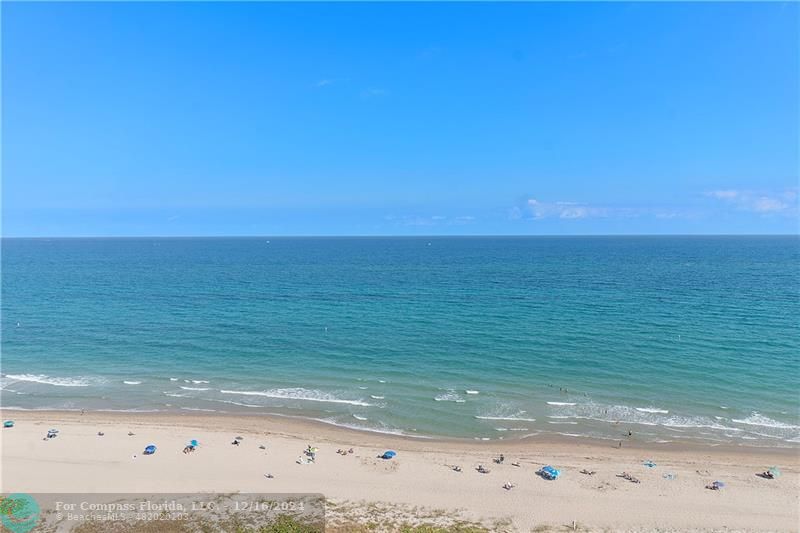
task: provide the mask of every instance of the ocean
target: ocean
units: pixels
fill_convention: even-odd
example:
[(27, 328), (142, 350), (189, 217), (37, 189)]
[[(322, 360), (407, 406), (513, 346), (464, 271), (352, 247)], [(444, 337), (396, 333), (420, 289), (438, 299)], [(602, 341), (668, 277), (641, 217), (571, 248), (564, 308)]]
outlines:
[(2, 239), (2, 357), (0, 401), (5, 408), (158, 412), (269, 413), (310, 418), (342, 426), (421, 437), (453, 437), (494, 440), (558, 434), (618, 441), (630, 432), (639, 441), (788, 447), (800, 445), (800, 238), (792, 236), (691, 237), (635, 237), (193, 238), (66, 239)]

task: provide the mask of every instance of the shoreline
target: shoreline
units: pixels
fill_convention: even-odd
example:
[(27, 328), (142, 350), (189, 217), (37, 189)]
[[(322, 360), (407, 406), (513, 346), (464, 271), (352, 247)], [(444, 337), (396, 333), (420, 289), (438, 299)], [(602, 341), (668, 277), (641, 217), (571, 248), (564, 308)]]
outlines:
[[(412, 449), (423, 450), (444, 445), (481, 449), (513, 450), (529, 448), (553, 447), (557, 449), (564, 446), (589, 448), (603, 450), (663, 451), (673, 453), (702, 453), (736, 455), (758, 455), (794, 458), (800, 459), (800, 447), (711, 444), (700, 442), (657, 442), (641, 441), (635, 438), (609, 439), (586, 436), (571, 436), (545, 432), (527, 436), (516, 436), (486, 440), (478, 438), (398, 434), (363, 428), (351, 427), (313, 418), (272, 413), (232, 413), (189, 411), (142, 411), (17, 409), (0, 407), (0, 416), (4, 419), (13, 418), (6, 413), (16, 413), (25, 418), (106, 424), (116, 424), (123, 420), (132, 425), (161, 426), (165, 425), (201, 429), (204, 421), (215, 420), (217, 430), (223, 428), (233, 431), (252, 431), (254, 424), (268, 432), (289, 437), (300, 437), (307, 434), (319, 435), (331, 440), (349, 442), (373, 442), (377, 445), (385, 445), (399, 440), (410, 444)], [(622, 449), (617, 446), (617, 442), (622, 442)], [(142, 418), (148, 419), (143, 424)]]
[[(794, 531), (800, 520), (800, 450), (651, 445), (633, 442), (621, 448), (573, 439), (525, 439), (488, 442), (452, 439), (421, 439), (359, 431), (308, 420), (250, 415), (135, 413), (15, 411), (2, 409), (0, 417), (16, 420), (13, 428), (0, 431), (0, 453), (3, 467), (0, 482), (3, 492), (132, 493), (322, 493), (330, 503), (329, 519), (335, 521), (337, 511), (369, 522), (391, 516), (398, 525), (428, 520), (441, 526), (464, 520), (481, 524), (489, 531), (548, 531), (576, 521), (584, 529), (620, 531), (683, 530)], [(536, 471), (546, 464), (562, 470), (562, 476), (554, 483), (537, 477)], [(296, 463), (308, 445), (320, 448), (314, 464)], [(784, 473), (776, 480), (765, 480), (755, 475), (776, 464)], [(188, 455), (180, 452), (190, 438), (201, 441), (197, 452)], [(709, 491), (703, 487), (717, 479), (727, 483), (723, 491)], [(157, 454), (147, 457), (140, 455), (147, 444), (157, 444)], [(389, 448), (398, 456), (388, 462), (376, 457)], [(618, 476), (627, 471), (642, 481), (638, 485)], [(49, 428), (60, 429), (57, 439), (42, 439)], [(474, 470), (484, 464), (491, 472), (482, 475)], [(353, 454), (338, 455), (335, 450), (353, 448)], [(503, 464), (492, 462), (501, 453), (507, 458)], [(236, 436), (244, 437), (239, 446), (230, 445)], [(513, 491), (502, 489), (505, 482), (514, 483)], [(581, 469), (596, 471), (596, 475), (582, 475)], [(462, 472), (453, 472), (452, 465), (462, 466)], [(651, 468), (642, 463), (651, 460), (657, 464)]]

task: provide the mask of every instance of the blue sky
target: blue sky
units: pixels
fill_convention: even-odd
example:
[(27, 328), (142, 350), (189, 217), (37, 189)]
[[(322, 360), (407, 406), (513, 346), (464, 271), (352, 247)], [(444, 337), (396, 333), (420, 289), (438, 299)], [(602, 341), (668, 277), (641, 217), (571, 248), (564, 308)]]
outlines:
[(3, 236), (130, 235), (336, 235), (698, 233), (798, 233), (798, 3), (683, 3), (675, 4), (576, 3), (444, 4), (108, 3), (4, 4), (2, 15)]

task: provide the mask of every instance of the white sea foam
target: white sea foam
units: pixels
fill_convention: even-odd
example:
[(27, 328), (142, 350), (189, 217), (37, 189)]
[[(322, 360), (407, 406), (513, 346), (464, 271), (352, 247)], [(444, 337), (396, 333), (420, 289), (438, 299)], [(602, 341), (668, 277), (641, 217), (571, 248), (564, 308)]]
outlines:
[(367, 419), (369, 418), (365, 417), (355, 414), (351, 415), (356, 419), (362, 421), (364, 421), (369, 420)]
[(97, 411), (102, 412), (111, 412), (132, 413), (149, 413), (160, 412), (160, 409), (140, 409), (133, 408), (129, 409), (97, 409)]
[(663, 414), (667, 414), (670, 412), (667, 410), (661, 409), (653, 407), (641, 408), (636, 408), (636, 410), (641, 412), (650, 413)]
[(191, 380), (192, 383), (197, 384), (207, 384), (210, 382), (206, 380)]
[(168, 392), (163, 392), (163, 394), (169, 397), (179, 398), (183, 398), (188, 396), (189, 395), (183, 394), (174, 393)]
[(172, 381), (178, 381), (178, 378), (169, 378), (171, 382)]
[(566, 418), (592, 420), (613, 423), (621, 422), (631, 424), (638, 424), (652, 426), (681, 427), (707, 427), (717, 429), (726, 429), (709, 418), (699, 417), (671, 416), (664, 416), (663, 410), (635, 408), (622, 405), (602, 405), (590, 401), (583, 403), (561, 403), (554, 405), (557, 415)]
[(475, 395), (479, 394), (479, 391), (477, 390), (465, 390), (464, 392), (467, 394), (471, 395)]
[(360, 400), (356, 400), (342, 399), (327, 393), (315, 390), (311, 390), (302, 388), (283, 388), (281, 389), (273, 389), (266, 391), (247, 391), (221, 390), (221, 394), (229, 394), (249, 396), (255, 396), (282, 399), (334, 403), (362, 406), (368, 407), (373, 405)]
[(573, 402), (560, 402), (549, 401), (545, 402), (549, 405), (554, 406), (573, 406), (577, 404)]
[(210, 399), (207, 401), (211, 401), (233, 405), (244, 407), (253, 408), (257, 408), (262, 407), (264, 406), (243, 403), (229, 400), (215, 399)]
[(143, 382), (139, 381), (123, 381), (123, 384), (130, 385), (139, 385)]
[(327, 419), (313, 418), (313, 420), (339, 427), (342, 427), (355, 430), (362, 431), (392, 435), (426, 439), (431, 437), (406, 433), (399, 429), (388, 427), (384, 425), (378, 428), (372, 427), (367, 427), (354, 424), (343, 423), (333, 419)]
[(783, 423), (772, 419), (756, 412), (752, 412), (751, 415), (743, 419), (731, 419), (732, 422), (747, 425), (783, 429), (790, 429), (795, 430), (800, 429), (800, 426)]
[(212, 389), (205, 387), (194, 387), (180, 386), (180, 388), (184, 390), (195, 391), (207, 391)]
[(376, 399), (381, 400), (385, 398), (384, 396), (371, 395), (370, 397), (373, 399)]
[(513, 421), (521, 421), (534, 422), (537, 420), (533, 418), (514, 417), (492, 416), (482, 416), (476, 415), (474, 418), (484, 420), (490, 420)]
[(61, 377), (53, 377), (41, 374), (40, 375), (26, 374), (20, 374), (18, 375), (5, 375), (6, 378), (13, 381), (20, 381), (37, 383), (55, 386), (70, 387), (86, 387), (90, 385), (90, 381), (88, 378), (78, 377), (71, 378)]
[(32, 407), (12, 406), (4, 405), (3, 408), (5, 410), (18, 411), (48, 411), (71, 412), (77, 412), (82, 411), (82, 409), (63, 407)]
[(436, 401), (446, 401), (458, 403), (465, 403), (465, 400), (455, 392), (455, 390), (451, 389), (446, 392), (438, 395), (433, 398)]

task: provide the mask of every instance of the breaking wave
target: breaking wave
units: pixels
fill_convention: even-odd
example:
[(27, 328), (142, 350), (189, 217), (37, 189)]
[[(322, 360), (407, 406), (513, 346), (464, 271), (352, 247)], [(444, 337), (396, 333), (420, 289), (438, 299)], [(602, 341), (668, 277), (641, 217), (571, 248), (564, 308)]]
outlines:
[(81, 377), (68, 378), (70, 377), (53, 377), (41, 374), (39, 375), (25, 374), (5, 375), (4, 377), (10, 380), (36, 383), (54, 386), (69, 387), (86, 387), (90, 386), (92, 379)]
[(265, 391), (247, 391), (221, 390), (221, 394), (228, 394), (248, 396), (254, 396), (281, 399), (320, 402), (344, 404), (362, 406), (368, 407), (373, 405), (361, 400), (355, 400), (343, 399), (321, 391), (301, 388), (284, 388), (280, 389), (273, 389)]

